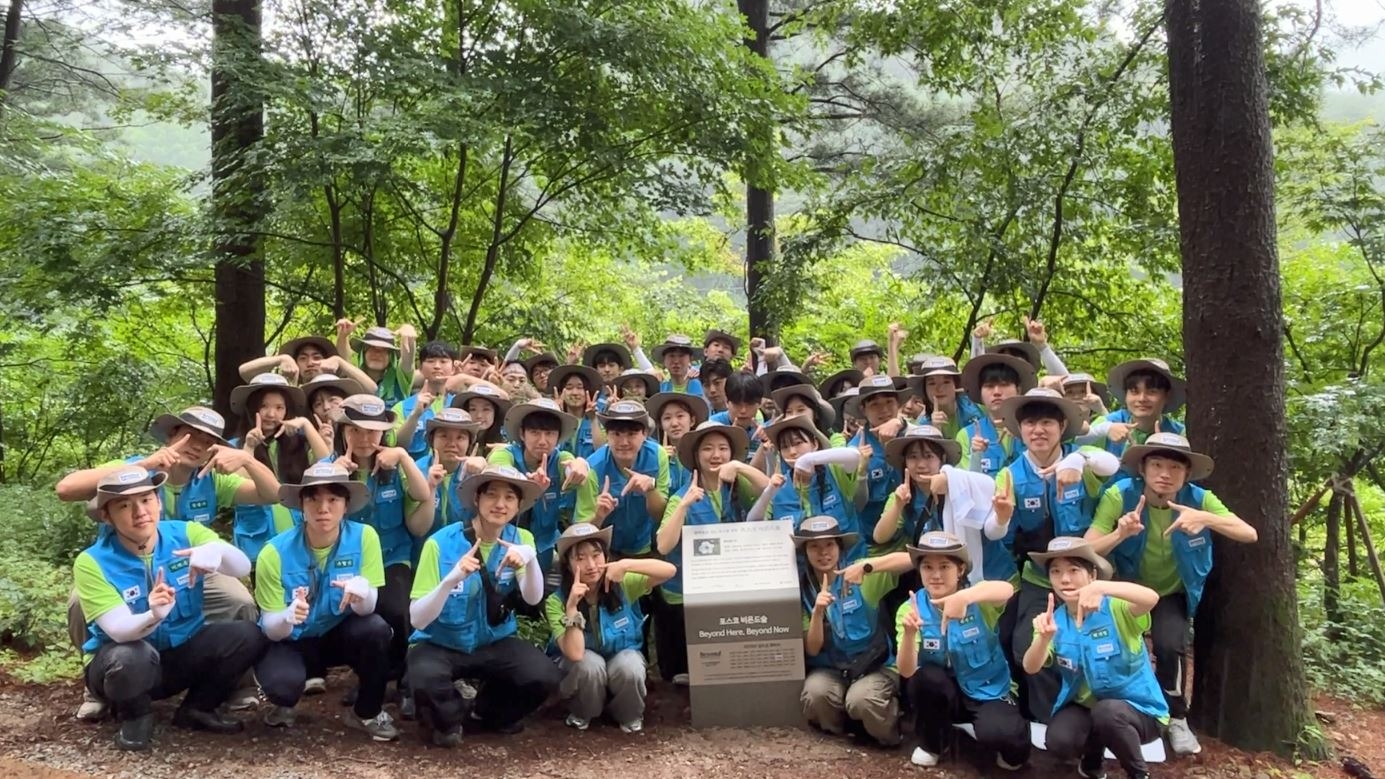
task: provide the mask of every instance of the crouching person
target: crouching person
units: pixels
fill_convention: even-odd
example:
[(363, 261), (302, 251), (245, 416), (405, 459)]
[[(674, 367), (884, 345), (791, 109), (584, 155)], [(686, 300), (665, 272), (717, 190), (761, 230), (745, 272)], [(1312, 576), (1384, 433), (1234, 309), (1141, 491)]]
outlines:
[(923, 586), (897, 611), (898, 667), (915, 714), (915, 732), (919, 742), (910, 759), (916, 766), (936, 766), (947, 740), (947, 732), (954, 723), (972, 723), (977, 743), (986, 751), (996, 753), (996, 765), (1003, 770), (1017, 771), (1027, 762), (1031, 749), (1029, 726), (1015, 702), (1009, 666), (998, 631), (999, 618), (1015, 589), (1006, 581), (987, 581), (965, 588), (970, 562), (967, 545), (959, 538), (947, 532), (926, 532), (909, 552), (916, 564)]
[(643, 621), (638, 600), (676, 573), (675, 565), (661, 560), (628, 558), (608, 563), (612, 527), (598, 529), (590, 523), (578, 523), (568, 528), (556, 542), (562, 583), (558, 591), (547, 599), (545, 609), (554, 641), (562, 656), (561, 667), (566, 674), (559, 690), (569, 709), (566, 725), (585, 731), (592, 720), (606, 710), (626, 734), (642, 733), (646, 691), (646, 660), (641, 651)]
[(119, 749), (140, 750), (149, 747), (153, 728), (152, 701), (188, 691), (172, 719), (176, 726), (225, 734), (239, 732), (243, 723), (218, 713), (217, 709), (230, 697), (240, 676), (257, 661), (266, 644), (252, 622), (204, 622), (203, 587), (206, 575), (219, 572), (235, 578), (250, 574), (249, 558), (198, 523), (163, 519), (159, 490), (168, 476), (127, 465), (100, 478), (87, 512), (103, 524), (96, 542), (76, 557), (73, 576), (89, 636), (82, 649), (89, 659), (84, 674), (87, 690), (112, 704), (120, 727), (114, 739)]
[(390, 626), (375, 611), (379, 588), (386, 584), (381, 549), (375, 528), (343, 518), (370, 502), (366, 485), (325, 462), (305, 470), (301, 484), (283, 485), (280, 495), (283, 506), (302, 511), (303, 524), (274, 537), (261, 551), (256, 562), (256, 599), (261, 609), (261, 629), (272, 642), (255, 669), (263, 692), (273, 707), (265, 716), (266, 725), (284, 728), (294, 723), (294, 708), (303, 693), (308, 670), (347, 665), (356, 675), (360, 687), (352, 710), (343, 717), (348, 727), (364, 731), (376, 741), (392, 741), (399, 735), (391, 717), (382, 708), (389, 671)]
[[(540, 706), (559, 685), (562, 673), (542, 651), (518, 636), (515, 609), (521, 600), (532, 607), (542, 601), (544, 584), (532, 533), (514, 526), (513, 519), (535, 503), (543, 488), (510, 467), (492, 466), (466, 480), (458, 490), (464, 506), (476, 514), (468, 531), (460, 524), (447, 525), (425, 541), (413, 587), (409, 618), (414, 628), (407, 660), (409, 688), (414, 692), (419, 719), (430, 728), (433, 744), (449, 747), (461, 744), (464, 726), (513, 734), (523, 730), (522, 719)], [(479, 680), (479, 690), (471, 711), (454, 684), (457, 679)]]

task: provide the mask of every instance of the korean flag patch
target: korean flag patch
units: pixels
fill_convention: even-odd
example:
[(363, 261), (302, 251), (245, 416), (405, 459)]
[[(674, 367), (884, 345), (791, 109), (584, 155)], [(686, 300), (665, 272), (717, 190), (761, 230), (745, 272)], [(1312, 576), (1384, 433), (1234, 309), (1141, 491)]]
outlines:
[(941, 641), (937, 638), (925, 638), (922, 642), (922, 649), (926, 651), (939, 651), (941, 648)]
[(134, 585), (122, 591), (122, 597), (127, 603), (138, 599), (141, 593), (141, 587), (138, 585)]
[(1063, 669), (1071, 671), (1076, 669), (1074, 661), (1067, 657), (1059, 655), (1057, 658), (1057, 664)]
[(1041, 508), (1041, 499), (1037, 497), (1024, 498), (1023, 506), (1025, 509), (1036, 510)]

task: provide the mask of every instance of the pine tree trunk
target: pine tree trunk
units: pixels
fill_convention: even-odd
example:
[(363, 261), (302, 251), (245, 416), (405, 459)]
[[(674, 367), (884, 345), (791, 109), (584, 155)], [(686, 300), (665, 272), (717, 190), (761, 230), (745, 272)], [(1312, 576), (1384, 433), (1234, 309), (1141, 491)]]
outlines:
[[(753, 168), (746, 171), (746, 220), (747, 234), (746, 257), (746, 289), (748, 304), (749, 331), (752, 336), (776, 337), (779, 325), (762, 293), (766, 280), (770, 275), (775, 252), (774, 191), (763, 187), (760, 172)], [(769, 0), (738, 0), (740, 13), (745, 16), (752, 36), (745, 40), (745, 44), (754, 54), (769, 58)], [(774, 148), (771, 142), (765, 148)]]
[(1207, 486), (1258, 529), (1258, 543), (1243, 545), (1217, 539), (1214, 569), (1197, 616), (1194, 722), (1203, 731), (1241, 748), (1289, 753), (1298, 746), (1315, 755), (1323, 745), (1303, 743), (1313, 724), (1303, 672), (1288, 506), (1281, 297), (1275, 231), (1273, 160), (1257, 0), (1168, 0), (1171, 123), (1179, 209), (1184, 291), (1184, 335), (1189, 395), (1187, 422), (1194, 447), (1214, 457), (1219, 466)]

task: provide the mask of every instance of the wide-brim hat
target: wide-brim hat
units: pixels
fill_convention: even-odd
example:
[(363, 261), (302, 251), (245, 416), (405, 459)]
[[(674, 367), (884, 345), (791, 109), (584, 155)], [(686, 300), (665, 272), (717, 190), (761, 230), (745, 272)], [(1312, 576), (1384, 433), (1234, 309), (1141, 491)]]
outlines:
[(844, 409), (847, 413), (860, 418), (864, 416), (864, 403), (868, 398), (878, 396), (893, 396), (897, 402), (904, 404), (913, 390), (908, 388), (907, 381), (901, 378), (905, 385), (902, 389), (895, 378), (885, 375), (877, 374), (870, 376), (864, 377), (858, 385), (856, 396), (848, 400), (844, 405)]
[(582, 362), (586, 366), (594, 368), (596, 364), (596, 357), (603, 352), (612, 352), (623, 369), (632, 367), (633, 362), (628, 348), (623, 344), (611, 342), (593, 344), (583, 351)]
[(632, 368), (622, 372), (613, 382), (618, 391), (627, 382), (633, 380), (639, 381), (644, 384), (646, 392), (645, 397), (650, 397), (658, 393), (660, 389), (660, 381), (654, 374), (637, 368)]
[(396, 414), (388, 408), (384, 401), (375, 395), (362, 393), (348, 396), (334, 412), (333, 421), (339, 425), (349, 425), (368, 430), (385, 431), (393, 430)]
[(333, 389), (347, 396), (359, 394), (366, 394), (363, 386), (357, 380), (347, 377), (339, 377), (335, 374), (320, 373), (300, 386), (305, 396), (305, 407), (310, 407), (313, 396), (319, 391), (325, 389)]
[(1071, 558), (1080, 559), (1090, 563), (1096, 567), (1098, 579), (1110, 579), (1114, 576), (1111, 564), (1097, 553), (1090, 543), (1081, 538), (1069, 536), (1058, 536), (1049, 541), (1046, 552), (1030, 552), (1029, 557), (1042, 569), (1046, 571), (1048, 561), (1060, 558)]
[(1061, 386), (1065, 388), (1076, 385), (1090, 385), (1093, 393), (1108, 403), (1111, 398), (1108, 385), (1098, 380), (1090, 374), (1078, 372), (1065, 375), (1061, 381)]
[(248, 384), (238, 386), (232, 390), (229, 403), (231, 411), (237, 415), (245, 413), (251, 397), (258, 393), (272, 390), (284, 394), (291, 414), (302, 414), (306, 406), (306, 396), (304, 390), (289, 383), (285, 377), (276, 373), (262, 373), (252, 378)]
[(479, 398), (489, 401), (496, 408), (495, 416), (496, 420), (502, 420), (512, 407), (513, 403), (501, 395), (499, 390), (485, 384), (475, 384), (465, 391), (455, 395), (450, 407), (465, 409), (469, 400)]
[(962, 373), (952, 359), (944, 356), (929, 356), (911, 368), (913, 372), (907, 377), (911, 390), (920, 398), (927, 399), (927, 378), (934, 376), (940, 376), (951, 377), (960, 388)]
[(176, 414), (164, 414), (155, 419), (150, 428), (150, 435), (159, 442), (166, 445), (172, 443), (170, 431), (177, 426), (188, 426), (210, 436), (219, 444), (230, 445), (224, 436), (226, 425), (225, 419), (213, 409), (201, 406), (191, 406)]
[(906, 547), (913, 565), (917, 566), (922, 558), (929, 556), (942, 556), (961, 560), (964, 571), (970, 568), (970, 557), (969, 552), (964, 542), (953, 534), (942, 531), (932, 531), (924, 533), (919, 539), (917, 546), (907, 545)]
[(885, 442), (885, 456), (888, 463), (902, 472), (904, 468), (905, 455), (910, 445), (920, 442), (930, 442), (943, 449), (943, 462), (948, 465), (956, 465), (960, 460), (962, 452), (960, 444), (956, 441), (945, 437), (943, 433), (932, 425), (916, 425), (908, 427), (901, 435)]
[(731, 462), (744, 460), (749, 444), (748, 434), (739, 426), (707, 421), (700, 424), (692, 431), (684, 435), (677, 444), (677, 455), (680, 462), (690, 471), (698, 470), (697, 453), (703, 439), (710, 435), (721, 435), (727, 438), (732, 449)]
[(565, 441), (571, 437), (579, 425), (579, 419), (567, 413), (554, 401), (548, 398), (539, 397), (527, 402), (516, 404), (507, 411), (504, 418), (504, 428), (510, 441), (522, 441), (521, 433), (526, 419), (535, 414), (546, 414), (556, 417), (560, 425), (558, 441)]
[(160, 471), (151, 471), (134, 464), (119, 468), (99, 479), (95, 496), (87, 502), (86, 513), (93, 520), (104, 521), (101, 511), (106, 504), (114, 500), (146, 493), (159, 489), (167, 479), (167, 473)]
[(1040, 349), (1031, 342), (1017, 339), (1004, 339), (994, 344), (987, 349), (987, 353), (1011, 354), (1015, 356), (1019, 356), (1036, 371), (1042, 367)]
[(369, 347), (381, 348), (396, 352), (400, 350), (396, 343), (396, 338), (394, 332), (384, 327), (370, 327), (360, 338), (353, 338), (350, 342), (353, 351), (360, 352)]
[(562, 390), (568, 379), (574, 375), (582, 378), (587, 392), (596, 392), (601, 388), (602, 384), (601, 376), (594, 368), (580, 364), (565, 364), (557, 367), (549, 374), (548, 383), (549, 390)]
[(671, 351), (684, 351), (690, 354), (692, 360), (699, 360), (702, 355), (702, 350), (696, 347), (691, 338), (685, 335), (674, 334), (666, 337), (665, 341), (652, 349), (652, 360), (656, 363), (661, 363), (665, 354)]
[(781, 416), (763, 428), (769, 440), (778, 448), (778, 439), (781, 434), (791, 429), (800, 429), (812, 437), (818, 442), (820, 450), (832, 447), (829, 438), (820, 430), (816, 426), (812, 418), (802, 415)]
[(1171, 387), (1164, 408), (1165, 413), (1173, 412), (1186, 403), (1186, 381), (1174, 375), (1166, 362), (1156, 358), (1141, 358), (1119, 364), (1109, 371), (1107, 379), (1108, 388), (1119, 394), (1117, 399), (1124, 405), (1126, 379), (1132, 372), (1147, 371), (1161, 375), (1169, 381)]
[(852, 548), (857, 542), (860, 534), (852, 532), (843, 532), (836, 518), (831, 516), (821, 515), (804, 519), (797, 530), (792, 536), (795, 547), (801, 549), (808, 541), (824, 539), (840, 539), (843, 546), (848, 549)]
[(459, 498), (466, 509), (477, 510), (477, 495), (482, 487), (491, 482), (499, 481), (516, 487), (520, 493), (520, 505), (517, 513), (521, 513), (533, 506), (542, 492), (541, 487), (513, 468), (504, 466), (488, 466), (484, 471), (465, 478), (458, 489)]
[(879, 355), (883, 360), (885, 356), (885, 352), (876, 341), (868, 339), (864, 339), (859, 341), (850, 349), (849, 354), (850, 359), (854, 361), (857, 357), (873, 353)]
[(1034, 367), (1026, 361), (1008, 354), (996, 353), (985, 353), (969, 360), (962, 369), (961, 380), (962, 387), (975, 402), (980, 403), (981, 375), (984, 369), (993, 366), (1006, 366), (1018, 373), (1020, 394), (1024, 393), (1037, 386), (1037, 376)]
[(349, 496), (345, 514), (349, 515), (363, 508), (370, 501), (370, 494), (364, 482), (356, 480), (330, 463), (318, 463), (305, 470), (298, 484), (284, 484), (280, 486), (279, 494), (280, 504), (291, 509), (302, 509), (301, 493), (306, 488), (319, 485), (338, 485), (348, 490)]
[(774, 391), (787, 387), (805, 385), (813, 386), (811, 379), (800, 371), (788, 370), (771, 370), (759, 376), (763, 394), (771, 397)]
[(560, 361), (554, 353), (545, 352), (531, 357), (521, 362), (532, 382), (533, 374), (538, 367), (548, 364), (552, 365), (555, 369), (560, 365)]
[(284, 342), (281, 346), (280, 354), (285, 354), (296, 358), (298, 351), (305, 346), (312, 345), (318, 347), (325, 357), (337, 356), (338, 352), (335, 346), (329, 339), (319, 336), (304, 336)]
[(1152, 433), (1143, 444), (1134, 444), (1127, 446), (1121, 457), (1122, 468), (1131, 473), (1139, 473), (1141, 465), (1146, 457), (1152, 454), (1169, 453), (1190, 461), (1190, 470), (1187, 481), (1197, 481), (1207, 478), (1214, 472), (1214, 460), (1206, 454), (1193, 451), (1187, 439), (1179, 434), (1168, 432)]
[(804, 398), (809, 406), (817, 409), (815, 421), (820, 430), (826, 431), (832, 429), (836, 422), (837, 415), (835, 409), (831, 403), (823, 399), (816, 388), (810, 384), (783, 387), (772, 392), (771, 396), (777, 409), (783, 412), (789, 399), (796, 396)]
[(1049, 405), (1058, 408), (1064, 416), (1066, 425), (1063, 436), (1067, 439), (1081, 434), (1083, 425), (1089, 418), (1089, 413), (1080, 405), (1068, 399), (1057, 391), (1041, 387), (1029, 389), (1025, 394), (1004, 400), (999, 408), (1006, 429), (1015, 437), (1020, 437), (1020, 426), (1017, 418), (1021, 409), (1033, 405)]
[(864, 377), (861, 371), (851, 368), (833, 374), (824, 380), (817, 386), (822, 397), (826, 398), (830, 401), (839, 395), (844, 389), (856, 387)]
[(713, 328), (706, 331), (703, 342), (704, 349), (711, 342), (719, 340), (727, 342), (731, 345), (733, 354), (739, 353), (742, 347), (742, 343), (741, 339), (725, 331)]
[(453, 429), (471, 433), (473, 436), (480, 431), (480, 424), (476, 421), (463, 409), (452, 407), (446, 407), (425, 422), (425, 438), (430, 444), (434, 433), (440, 429)]
[(458, 359), (464, 361), (471, 357), (480, 357), (491, 363), (498, 363), (499, 355), (497, 350), (481, 345), (465, 344), (460, 347), (458, 354)]
[(844, 422), (847, 415), (855, 416), (859, 418), (859, 409), (853, 406), (848, 409), (848, 405), (855, 401), (859, 392), (858, 388), (854, 386), (848, 388), (841, 393), (833, 397), (829, 401), (837, 413), (838, 419)]
[(648, 427), (653, 423), (644, 404), (634, 400), (618, 400), (608, 404), (604, 411), (598, 411), (597, 418), (603, 424), (608, 424), (617, 421), (629, 421), (638, 422)]
[(563, 531), (556, 543), (556, 555), (559, 561), (565, 561), (568, 550), (572, 547), (583, 542), (596, 541), (602, 543), (608, 551), (612, 541), (613, 527), (609, 525), (600, 528), (589, 522), (575, 522)]
[(681, 404), (688, 409), (692, 418), (694, 427), (707, 421), (712, 413), (710, 407), (705, 399), (700, 396), (686, 393), (660, 392), (646, 399), (645, 406), (647, 413), (654, 422), (658, 424), (665, 406), (672, 404)]

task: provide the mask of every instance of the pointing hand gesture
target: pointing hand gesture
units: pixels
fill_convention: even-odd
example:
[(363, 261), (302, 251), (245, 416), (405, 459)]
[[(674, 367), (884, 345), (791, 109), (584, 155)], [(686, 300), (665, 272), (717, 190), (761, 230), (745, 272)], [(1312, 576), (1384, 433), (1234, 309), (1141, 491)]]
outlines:
[(971, 446), (972, 452), (977, 453), (985, 452), (989, 448), (990, 444), (989, 440), (978, 432), (971, 437)]
[(894, 491), (895, 498), (902, 504), (908, 504), (912, 498), (912, 478), (906, 474), (900, 485)]
[(1144, 531), (1143, 514), (1146, 502), (1145, 496), (1141, 496), (1137, 505), (1132, 511), (1123, 515), (1118, 519), (1117, 530), (1123, 539), (1133, 537)]
[(700, 484), (700, 471), (695, 471), (683, 497), (683, 502), (691, 505), (700, 501), (705, 497), (705, 493)]
[(947, 635), (949, 621), (959, 621), (966, 617), (967, 609), (970, 604), (969, 596), (963, 590), (939, 599), (933, 599), (929, 602), (940, 610), (941, 622), (940, 628), (943, 636)]
[(199, 478), (204, 477), (213, 471), (223, 474), (231, 474), (245, 466), (254, 457), (243, 450), (217, 444), (210, 449), (211, 456), (199, 473)]
[(1035, 616), (1033, 623), (1034, 630), (1039, 637), (1045, 639), (1050, 639), (1057, 634), (1057, 627), (1054, 618), (1054, 612), (1055, 602), (1053, 593), (1049, 593), (1047, 610)]
[(1078, 596), (1077, 610), (1074, 621), (1075, 627), (1080, 630), (1086, 616), (1099, 610), (1102, 604), (1105, 595), (1103, 582), (1095, 581), (1079, 589)]
[(1004, 481), (1004, 489), (997, 491), (992, 501), (997, 523), (1003, 526), (1008, 524), (1013, 515), (1015, 508), (1013, 493), (1013, 480), (1007, 477)]
[(191, 438), (191, 434), (185, 434), (177, 442), (161, 448), (142, 461), (141, 465), (149, 470), (168, 471), (182, 462), (186, 452)]
[(1107, 434), (1108, 440), (1114, 443), (1119, 443), (1125, 441), (1129, 436), (1131, 426), (1126, 423), (1111, 423), (1108, 429)]
[(814, 611), (819, 614), (824, 613), (836, 599), (830, 591), (830, 578), (828, 574), (824, 573), (823, 575), (821, 588), (815, 600), (814, 607)]
[(369, 592), (370, 586), (368, 580), (361, 576), (354, 576), (347, 579), (339, 579), (331, 581), (330, 585), (343, 591), (342, 597), (337, 608), (337, 613), (344, 613), (348, 607), (354, 607), (363, 604), (365, 599)]
[(1178, 513), (1177, 517), (1164, 532), (1164, 537), (1168, 537), (1176, 530), (1189, 535), (1197, 535), (1217, 520), (1216, 516), (1206, 511), (1184, 506), (1169, 500), (1168, 507)]
[(627, 479), (627, 483), (621, 493), (622, 498), (632, 492), (641, 495), (646, 494), (655, 488), (655, 479), (648, 475), (635, 472), (627, 468), (621, 468)]
[(613, 512), (617, 505), (617, 499), (610, 494), (610, 477), (608, 476), (604, 479), (602, 492), (597, 496), (595, 511), (596, 519), (600, 521), (605, 519)]
[(912, 595), (909, 600), (911, 608), (905, 613), (903, 620), (904, 633), (909, 636), (916, 636), (923, 624), (918, 608), (917, 595)]
[(168, 617), (171, 612), (176, 600), (176, 591), (166, 583), (163, 568), (159, 568), (155, 582), (149, 593), (147, 600), (149, 609), (159, 621)]
[(1025, 315), (1024, 322), (1029, 341), (1040, 348), (1046, 345), (1048, 338), (1045, 327), (1041, 321), (1036, 319), (1030, 319)]
[(447, 577), (449, 583), (454, 590), (460, 584), (472, 573), (481, 568), (481, 562), (479, 558), (479, 544), (472, 544), (449, 573)]
[(198, 575), (205, 575), (218, 571), (222, 561), (222, 554), (220, 548), (212, 543), (173, 551), (175, 556), (189, 558), (189, 571), (188, 588), (194, 587)]

